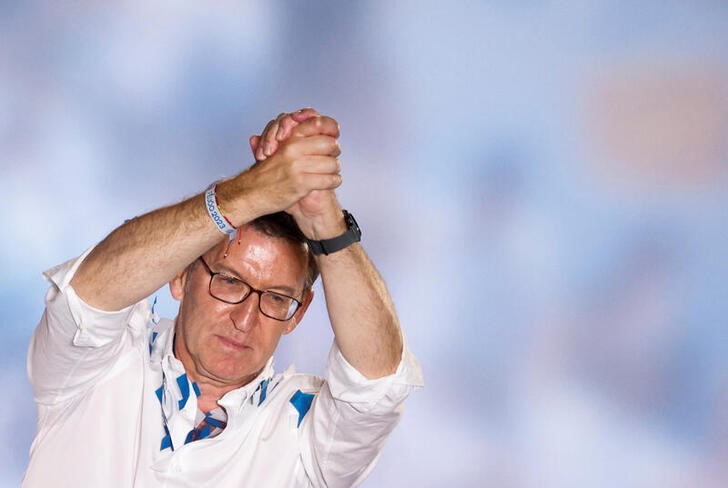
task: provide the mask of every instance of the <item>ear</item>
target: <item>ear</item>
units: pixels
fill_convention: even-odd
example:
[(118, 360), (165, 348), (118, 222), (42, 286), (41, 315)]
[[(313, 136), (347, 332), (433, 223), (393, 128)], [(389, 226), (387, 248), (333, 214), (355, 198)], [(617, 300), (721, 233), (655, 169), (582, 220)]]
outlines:
[(182, 301), (185, 293), (185, 287), (188, 271), (188, 266), (183, 271), (179, 273), (169, 282), (169, 286), (170, 292), (173, 298), (178, 301)]
[(311, 288), (304, 297), (301, 305), (292, 318), (291, 318), (283, 331), (283, 335), (291, 333), (295, 329), (305, 313), (308, 307), (313, 300), (314, 294), (313, 290)]

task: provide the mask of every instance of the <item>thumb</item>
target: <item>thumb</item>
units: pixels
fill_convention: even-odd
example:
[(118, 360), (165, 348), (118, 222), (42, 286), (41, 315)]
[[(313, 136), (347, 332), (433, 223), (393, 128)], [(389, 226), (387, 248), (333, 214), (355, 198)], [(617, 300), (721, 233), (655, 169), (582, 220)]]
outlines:
[(306, 107), (299, 110), (295, 112), (291, 113), (291, 118), (299, 123), (311, 117), (320, 115), (316, 110), (310, 107)]

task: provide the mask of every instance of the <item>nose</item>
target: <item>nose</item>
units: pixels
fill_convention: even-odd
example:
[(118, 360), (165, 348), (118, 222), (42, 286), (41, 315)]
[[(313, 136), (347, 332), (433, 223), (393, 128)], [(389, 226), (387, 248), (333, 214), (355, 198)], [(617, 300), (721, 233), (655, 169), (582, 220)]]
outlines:
[(252, 293), (242, 302), (233, 306), (233, 308), (230, 312), (230, 317), (234, 325), (234, 327), (242, 332), (248, 332), (256, 325), (259, 318), (259, 297), (256, 293)]

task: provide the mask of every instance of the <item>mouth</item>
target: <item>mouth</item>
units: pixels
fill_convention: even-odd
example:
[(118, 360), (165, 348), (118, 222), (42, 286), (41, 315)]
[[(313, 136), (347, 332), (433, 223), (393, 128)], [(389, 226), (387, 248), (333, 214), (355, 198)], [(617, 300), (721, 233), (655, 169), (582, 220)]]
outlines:
[(229, 338), (222, 336), (217, 335), (217, 337), (223, 345), (229, 348), (237, 351), (241, 351), (246, 349), (250, 349), (252, 348), (244, 343), (238, 342)]

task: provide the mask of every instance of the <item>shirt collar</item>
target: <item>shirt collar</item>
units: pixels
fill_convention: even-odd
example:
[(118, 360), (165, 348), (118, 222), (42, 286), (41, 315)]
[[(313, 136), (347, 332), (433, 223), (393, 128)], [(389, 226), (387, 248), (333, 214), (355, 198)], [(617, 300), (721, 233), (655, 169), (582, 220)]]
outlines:
[[(190, 433), (196, 427), (198, 387), (187, 377), (183, 364), (174, 356), (173, 349), (175, 328), (173, 320), (163, 319), (153, 325), (149, 339), (150, 367), (160, 373), (161, 386), (155, 392), (160, 402), (165, 432), (160, 449), (170, 448), (174, 450), (190, 440)], [(273, 357), (271, 356), (260, 373), (249, 383), (225, 394), (217, 403), (225, 409), (229, 419), (233, 419), (240, 414), (248, 398), (250, 403), (259, 406), (265, 399), (268, 384), (273, 374)]]

